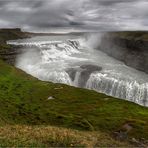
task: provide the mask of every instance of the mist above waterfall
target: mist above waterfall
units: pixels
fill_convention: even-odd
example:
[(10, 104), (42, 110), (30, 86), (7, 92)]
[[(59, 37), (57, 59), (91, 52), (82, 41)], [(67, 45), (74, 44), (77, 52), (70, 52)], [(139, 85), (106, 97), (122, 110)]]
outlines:
[(85, 34), (84, 39), (84, 46), (86, 46), (88, 48), (94, 49), (98, 47), (99, 47), (99, 46), (101, 42), (102, 36), (105, 34), (102, 32), (98, 33), (89, 33)]
[(104, 33), (94, 34), (90, 34), (77, 36), (73, 35), (65, 35), (57, 36), (59, 35), (51, 36), (43, 36), (35, 37), (28, 39), (19, 40), (13, 41), (9, 41), (8, 44), (12, 44), (18, 46), (22, 46), (22, 54), (17, 57), (16, 67), (17, 67), (36, 77), (41, 80), (47, 81), (51, 81), (55, 83), (62, 83), (78, 87), (82, 87), (84, 88), (91, 89), (113, 96), (131, 101), (148, 107), (148, 85), (147, 81), (148, 79), (148, 75), (142, 72), (136, 70), (127, 66), (122, 62), (115, 59), (109, 56), (98, 49), (99, 45), (101, 41), (101, 37)]

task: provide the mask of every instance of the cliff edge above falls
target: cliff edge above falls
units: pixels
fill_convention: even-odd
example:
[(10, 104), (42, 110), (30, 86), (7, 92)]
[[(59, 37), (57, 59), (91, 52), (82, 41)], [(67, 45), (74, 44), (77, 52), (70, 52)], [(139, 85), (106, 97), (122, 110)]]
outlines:
[(30, 37), (30, 33), (20, 31), (22, 30), (18, 28), (14, 28), (16, 29), (0, 29), (0, 59), (2, 59), (8, 63), (10, 64), (14, 64), (16, 57), (16, 55), (20, 53), (19, 49), (16, 49), (16, 47), (12, 46), (6, 44), (6, 41), (9, 40), (21, 39), (25, 38)]
[(138, 70), (144, 71), (144, 72), (148, 73), (148, 32), (146, 31), (141, 32), (139, 31), (125, 31), (123, 32), (112, 32), (106, 33), (102, 36), (101, 43), (99, 47), (99, 49), (111, 56), (115, 58), (124, 62), (125, 64)]

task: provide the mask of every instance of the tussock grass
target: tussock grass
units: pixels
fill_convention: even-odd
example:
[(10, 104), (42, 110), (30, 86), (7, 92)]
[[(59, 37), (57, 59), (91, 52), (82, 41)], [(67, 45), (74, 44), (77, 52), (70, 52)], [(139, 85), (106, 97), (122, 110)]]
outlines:
[(97, 131), (99, 132), (87, 132), (63, 128), (56, 127), (52, 126), (36, 126), (16, 125), (8, 125), (0, 127), (0, 146), (3, 147), (127, 147), (132, 146), (128, 143), (124, 142), (120, 142), (113, 139), (107, 134)]

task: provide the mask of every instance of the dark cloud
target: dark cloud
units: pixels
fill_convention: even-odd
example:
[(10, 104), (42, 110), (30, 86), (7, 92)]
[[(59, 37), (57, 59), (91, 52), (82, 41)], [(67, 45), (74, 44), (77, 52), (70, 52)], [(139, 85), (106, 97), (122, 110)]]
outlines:
[(132, 0), (126, 0), (127, 1), (125, 2), (125, 0), (93, 0), (95, 2), (102, 5), (109, 6), (119, 3), (124, 3), (122, 2), (126, 3), (132, 2), (134, 1)]
[(82, 22), (70, 21), (69, 20), (69, 24), (72, 26), (83, 26), (85, 24)]
[(20, 27), (24, 29), (45, 29), (47, 30), (54, 27), (59, 27), (81, 30), (140, 30), (148, 30), (147, 20), (148, 16), (148, 0), (0, 0), (0, 28), (11, 27)]

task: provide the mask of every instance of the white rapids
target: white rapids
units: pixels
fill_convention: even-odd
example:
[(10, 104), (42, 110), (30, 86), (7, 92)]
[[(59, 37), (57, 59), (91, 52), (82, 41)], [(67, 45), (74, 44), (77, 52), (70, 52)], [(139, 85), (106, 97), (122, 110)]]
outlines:
[[(35, 37), (28, 39), (18, 40), (12, 41), (8, 41), (8, 44), (16, 45), (22, 46), (23, 53), (17, 57), (16, 67), (17, 67), (38, 78), (45, 81), (51, 81), (55, 83), (62, 83), (79, 87), (79, 83), (83, 78), (81, 66), (84, 65), (96, 65), (103, 68), (99, 71), (92, 72), (87, 79), (84, 87), (88, 89), (92, 89), (106, 94), (112, 96), (128, 100), (144, 106), (148, 106), (148, 75), (144, 73), (134, 69), (127, 66), (123, 63), (113, 58), (98, 50), (93, 49), (84, 39), (77, 36), (68, 36), (49, 36)], [(74, 79), (72, 79), (66, 70), (72, 68), (76, 70), (75, 72)]]

